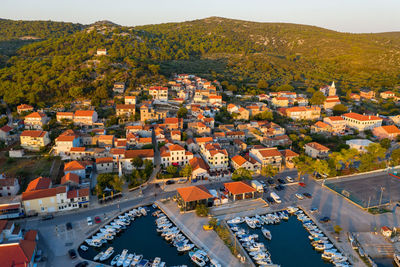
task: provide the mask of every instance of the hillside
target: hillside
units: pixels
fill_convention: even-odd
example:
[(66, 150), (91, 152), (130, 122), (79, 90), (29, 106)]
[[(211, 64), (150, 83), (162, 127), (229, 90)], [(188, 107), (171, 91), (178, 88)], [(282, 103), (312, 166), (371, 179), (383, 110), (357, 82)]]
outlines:
[[(23, 102), (44, 105), (44, 101), (56, 102), (62, 100), (86, 97), (92, 98), (97, 105), (111, 96), (110, 89), (114, 81), (126, 81), (129, 88), (134, 88), (139, 85), (163, 80), (159, 73), (167, 76), (175, 72), (185, 72), (198, 74), (208, 78), (216, 78), (234, 85), (229, 88), (244, 93), (262, 92), (255, 85), (262, 79), (268, 84), (260, 89), (279, 90), (281, 86), (290, 84), (297, 90), (312, 90), (334, 79), (344, 95), (349, 89), (355, 91), (363, 87), (370, 87), (379, 90), (400, 85), (400, 33), (358, 34), (341, 33), (313, 26), (279, 23), (260, 23), (213, 17), (200, 20), (135, 27), (123, 27), (110, 22), (104, 21), (85, 26), (74, 24), (60, 24), (47, 22), (13, 22), (0, 31), (0, 40), (35, 34), (34, 31), (40, 32), (49, 30), (52, 38), (26, 45), (19, 49), (16, 56), (7, 61), (7, 67), (0, 69), (0, 94), (8, 103), (15, 104)], [(96, 48), (107, 48), (109, 55), (105, 57), (95, 57)], [(26, 25), (20, 28), (19, 34), (11, 34), (13, 28), (21, 23)], [(38, 37), (44, 36), (36, 33)]]

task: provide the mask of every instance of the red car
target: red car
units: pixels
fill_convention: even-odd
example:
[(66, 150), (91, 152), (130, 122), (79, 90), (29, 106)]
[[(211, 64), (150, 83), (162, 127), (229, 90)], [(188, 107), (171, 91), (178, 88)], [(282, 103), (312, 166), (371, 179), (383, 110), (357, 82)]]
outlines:
[(101, 218), (97, 216), (94, 218), (96, 224), (101, 223)]
[(299, 182), (299, 184), (301, 187), (305, 187), (307, 185), (305, 183), (301, 182)]

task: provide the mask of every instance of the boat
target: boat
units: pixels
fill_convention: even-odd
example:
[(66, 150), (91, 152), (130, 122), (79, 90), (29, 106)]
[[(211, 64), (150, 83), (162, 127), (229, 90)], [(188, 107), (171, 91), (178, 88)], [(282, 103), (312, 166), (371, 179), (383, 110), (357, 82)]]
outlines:
[(93, 261), (97, 261), (98, 260), (103, 256), (104, 252), (101, 252), (97, 254), (93, 259)]
[(183, 252), (188, 251), (194, 248), (194, 244), (185, 244), (182, 246), (178, 246), (177, 249), (179, 252)]
[(139, 206), (138, 211), (144, 216), (148, 215), (147, 214), (147, 212), (144, 208), (140, 207)]
[(360, 246), (358, 251), (360, 256), (362, 257), (366, 257), (367, 255), (364, 250), (363, 250)]
[(131, 263), (131, 266), (135, 266), (142, 260), (143, 256), (144, 255), (135, 255)]
[(265, 228), (263, 228), (261, 229), (263, 234), (265, 237), (266, 238), (269, 240), (273, 239), (272, 238), (272, 236), (270, 232), (270, 231)]
[(244, 219), (240, 217), (236, 217), (232, 219), (227, 221), (228, 224), (239, 224), (244, 222)]
[(394, 262), (397, 264), (395, 265), (400, 267), (400, 254), (395, 253), (393, 256), (394, 260)]
[(155, 210), (156, 209), (158, 208), (157, 204), (153, 203), (155, 204), (152, 204), (152, 206)]
[(147, 267), (149, 262), (147, 259), (142, 259), (142, 261), (141, 259), (137, 265), (139, 267)]
[(159, 266), (161, 262), (161, 258), (159, 257), (157, 257), (153, 260), (152, 267), (158, 267)]
[(118, 260), (116, 264), (117, 267), (118, 265), (118, 267), (123, 265), (124, 262), (127, 255), (128, 251), (127, 249), (124, 249), (121, 254), (121, 255)]
[(123, 263), (123, 267), (127, 267), (130, 266), (130, 265), (133, 259), (134, 255), (135, 254), (130, 253), (126, 258)]
[(248, 217), (245, 218), (246, 223), (250, 228), (255, 229), (256, 227), (256, 226), (253, 220)]
[(111, 263), (111, 266), (117, 265), (116, 264), (120, 256), (120, 254), (116, 254), (118, 255), (114, 256), (113, 260), (112, 258), (110, 265)]
[(201, 254), (200, 254), (196, 252), (190, 252), (189, 254), (192, 261), (198, 266), (202, 267), (206, 265), (206, 263)]
[(114, 253), (114, 249), (113, 247), (109, 247), (100, 258), (99, 260), (101, 261), (105, 261), (106, 260)]
[(80, 248), (82, 251), (87, 251), (88, 249), (88, 247), (84, 245), (81, 245)]
[(285, 209), (291, 214), (292, 214), (298, 211), (299, 209), (295, 207), (289, 206)]

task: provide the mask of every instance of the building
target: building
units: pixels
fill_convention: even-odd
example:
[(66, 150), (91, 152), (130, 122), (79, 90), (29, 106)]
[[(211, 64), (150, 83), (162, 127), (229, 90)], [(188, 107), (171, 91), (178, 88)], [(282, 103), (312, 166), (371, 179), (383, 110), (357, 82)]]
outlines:
[(17, 218), (23, 215), (23, 211), (21, 205), (21, 203), (17, 202), (19, 203), (14, 203), (0, 204), (0, 219), (6, 219)]
[(178, 188), (177, 191), (177, 202), (180, 207), (183, 211), (188, 211), (193, 210), (195, 209), (197, 205), (204, 205), (207, 207), (211, 206), (213, 197), (210, 193), (206, 187), (201, 185), (202, 186), (193, 186), (182, 188)]
[(65, 186), (60, 187), (52, 188), (36, 190), (32, 191), (26, 191), (22, 193), (21, 201), (26, 213), (26, 214), (37, 213), (44, 213), (55, 212), (63, 209), (64, 206), (67, 202), (67, 190)]
[(107, 49), (97, 49), (96, 54), (98, 56), (107, 55)]
[(149, 96), (150, 94), (153, 98), (153, 100), (168, 101), (168, 87), (154, 86), (149, 88)]
[(76, 110), (74, 116), (74, 124), (80, 125), (83, 126), (92, 126), (98, 119), (98, 115), (96, 111), (92, 110)]
[(122, 167), (125, 171), (131, 172), (132, 170), (137, 168), (132, 164), (132, 159), (137, 157), (142, 159), (143, 161), (148, 160), (154, 163), (154, 150), (152, 149), (141, 149), (139, 150), (126, 150), (123, 155), (123, 156), (120, 160)]
[(114, 82), (113, 91), (113, 92), (118, 94), (122, 94), (124, 93), (126, 88), (125, 87), (125, 83), (123, 82), (116, 82), (115, 84)]
[(50, 142), (50, 140), (49, 135), (47, 131), (35, 130), (26, 130), (22, 132), (20, 136), (20, 140), (21, 146), (25, 149), (29, 150), (38, 151), (43, 147), (47, 146)]
[(353, 148), (358, 150), (360, 152), (365, 152), (367, 151), (366, 148), (367, 147), (371, 144), (373, 143), (373, 142), (367, 139), (351, 139), (346, 141), (346, 144), (349, 145), (349, 148)]
[(73, 173), (68, 173), (62, 177), (61, 180), (61, 185), (68, 185), (70, 187), (77, 187), (80, 183), (80, 178), (77, 174)]
[(0, 140), (5, 142), (7, 143), (11, 138), (11, 134), (13, 130), (13, 128), (12, 128), (6, 124), (7, 125), (2, 126), (0, 129)]
[(0, 174), (0, 197), (5, 196), (16, 196), (19, 191), (20, 187), (17, 178), (11, 178), (7, 177), (3, 174)]
[(239, 181), (237, 182), (224, 183), (225, 190), (227, 191), (229, 196), (233, 201), (245, 199), (250, 199), (255, 197), (256, 189), (255, 189), (251, 186), (243, 181)]
[(333, 109), (333, 107), (339, 104), (341, 104), (341, 102), (338, 96), (328, 96), (325, 100), (323, 105), (325, 110), (332, 109)]
[(65, 163), (64, 168), (64, 174), (73, 173), (77, 175), (82, 179), (89, 178), (92, 173), (93, 167), (93, 162), (89, 161), (78, 161), (75, 160)]
[(38, 190), (47, 189), (51, 187), (52, 186), (52, 182), (50, 178), (46, 177), (38, 177), (30, 182), (27, 187), (26, 192), (30, 191), (34, 191)]
[(160, 148), (161, 164), (165, 167), (172, 165), (175, 166), (183, 166), (189, 163), (189, 162), (193, 157), (193, 153), (187, 151), (182, 147), (180, 145), (168, 143), (169, 144), (167, 144)]
[(124, 103), (128, 105), (136, 105), (136, 96), (125, 96), (124, 99)]
[(25, 129), (34, 129), (39, 130), (43, 129), (43, 127), (49, 120), (49, 118), (44, 113), (40, 112), (34, 112), (30, 114), (26, 116), (25, 115), (24, 121)]
[(18, 106), (17, 107), (17, 113), (20, 114), (26, 112), (31, 112), (35, 109), (31, 106), (26, 104), (22, 104)]
[(100, 135), (97, 140), (97, 144), (99, 147), (112, 148), (114, 145), (114, 135)]
[(331, 128), (331, 132), (334, 134), (342, 134), (345, 132), (346, 126), (346, 122), (342, 117), (338, 116), (333, 116), (329, 117), (325, 117), (323, 120), (324, 123), (328, 124)]
[(331, 86), (327, 85), (323, 87), (320, 88), (320, 91), (326, 96), (335, 96), (336, 94), (336, 88), (334, 82), (332, 82)]
[(270, 165), (279, 169), (281, 168), (282, 162), (282, 155), (276, 147), (267, 148), (267, 147), (256, 145), (249, 151), (249, 155), (260, 163), (262, 167), (269, 165)]
[(97, 158), (96, 161), (96, 167), (97, 173), (112, 173), (114, 168), (114, 162), (113, 157), (104, 157), (102, 158)]
[(272, 100), (272, 105), (275, 107), (288, 107), (289, 105), (289, 98), (287, 97), (274, 97)]
[(171, 118), (169, 117), (164, 119), (165, 128), (171, 130), (175, 130), (182, 129), (183, 127), (183, 119), (181, 118)]
[(189, 159), (189, 163), (192, 168), (192, 174), (191, 178), (196, 179), (202, 180), (208, 177), (209, 175), (209, 169), (210, 169), (206, 162), (201, 158), (199, 157), (193, 157), (190, 161)]
[(211, 128), (207, 126), (202, 122), (198, 121), (194, 121), (196, 122), (189, 122), (188, 125), (188, 129), (192, 130), (195, 133), (199, 135), (207, 135), (211, 134)]
[(54, 151), (57, 155), (64, 155), (69, 154), (70, 151), (72, 147), (79, 147), (80, 145), (80, 138), (73, 132), (67, 131), (58, 136), (55, 140), (55, 146), (53, 147)]
[(1, 265), (6, 267), (16, 267), (18, 266), (31, 267), (35, 266), (35, 258), (37, 251), (37, 242), (38, 238), (37, 231), (31, 230), (25, 234), (24, 239), (22, 239), (17, 242), (12, 243), (0, 244), (0, 253)]
[(284, 164), (287, 168), (294, 168), (295, 166), (293, 159), (299, 156), (300, 155), (296, 153), (289, 149), (284, 149), (286, 150), (279, 151), (281, 152)]
[(318, 121), (313, 125), (311, 127), (311, 133), (322, 133), (330, 135), (332, 132), (332, 127), (328, 124), (324, 122), (320, 121)]
[(384, 226), (382, 227), (381, 228), (381, 232), (384, 237), (389, 238), (392, 236), (392, 231), (389, 227), (385, 226)]
[(130, 118), (130, 117), (135, 115), (135, 104), (117, 104), (116, 107), (116, 115), (119, 116), (124, 116)]
[(394, 92), (390, 91), (384, 91), (386, 92), (381, 92), (380, 95), (381, 98), (386, 99), (395, 98), (396, 96)]
[(300, 107), (281, 108), (278, 110), (281, 114), (290, 118), (294, 120), (318, 120), (320, 117), (321, 108), (317, 107), (312, 107), (298, 106)]
[(250, 171), (259, 171), (261, 168), (261, 164), (256, 160), (249, 156), (247, 157), (248, 159), (239, 155), (235, 155), (235, 156), (231, 158), (231, 165), (235, 170), (241, 168), (243, 168)]
[(342, 116), (345, 121), (347, 127), (355, 129), (359, 131), (371, 130), (376, 127), (378, 127), (382, 125), (382, 118), (376, 116), (370, 115), (363, 115), (355, 113), (347, 113), (342, 115)]
[(386, 125), (388, 126), (383, 126), (377, 127), (372, 130), (372, 132), (378, 139), (382, 139), (387, 138), (391, 140), (395, 140), (400, 134), (400, 129), (398, 128), (394, 125)]
[(74, 117), (74, 113), (72, 112), (57, 112), (56, 115), (57, 122), (62, 123), (64, 121), (73, 121)]
[(350, 98), (356, 102), (359, 102), (361, 99), (360, 95), (355, 93), (351, 93), (350, 96)]
[(313, 158), (318, 158), (322, 159), (323, 158), (327, 158), (329, 154), (330, 149), (316, 142), (311, 142), (306, 144), (305, 145), (305, 154)]
[(222, 103), (222, 96), (214, 95), (210, 95), (208, 98), (208, 100), (209, 104), (214, 105), (221, 105)]
[(202, 150), (202, 154), (203, 158), (210, 168), (211, 171), (219, 171), (226, 170), (228, 169), (229, 161), (228, 154), (226, 150), (221, 148), (221, 146), (217, 143), (207, 143)]
[(360, 97), (363, 98), (367, 99), (371, 99), (375, 97), (375, 92), (372, 90), (363, 89), (365, 90), (361, 90), (360, 93)]
[(161, 120), (166, 118), (167, 116), (168, 111), (166, 110), (155, 110), (152, 106), (143, 104), (140, 108), (140, 118), (142, 122), (157, 120), (155, 121)]

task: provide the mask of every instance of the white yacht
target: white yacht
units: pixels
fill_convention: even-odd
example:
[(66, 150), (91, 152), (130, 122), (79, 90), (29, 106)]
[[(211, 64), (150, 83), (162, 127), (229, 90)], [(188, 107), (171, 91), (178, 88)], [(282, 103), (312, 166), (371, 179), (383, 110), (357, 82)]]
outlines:
[(131, 253), (126, 257), (126, 258), (123, 263), (123, 267), (129, 267), (135, 255)]
[(263, 228), (261, 229), (263, 234), (265, 237), (266, 238), (269, 240), (273, 239), (272, 238), (271, 232), (265, 228)]
[(114, 256), (113, 260), (112, 258), (110, 265), (111, 263), (111, 266), (117, 265), (115, 264), (117, 263), (120, 256), (120, 254), (116, 254), (118, 255)]
[(141, 255), (135, 255), (131, 263), (131, 266), (135, 266), (142, 260), (143, 256)]
[(114, 248), (113, 247), (109, 247), (100, 258), (99, 260), (102, 261), (104, 261), (111, 257), (111, 256), (114, 252)]
[(127, 249), (124, 249), (121, 254), (121, 255), (118, 260), (116, 264), (117, 267), (118, 265), (118, 267), (123, 265), (124, 262), (127, 255), (128, 251)]

